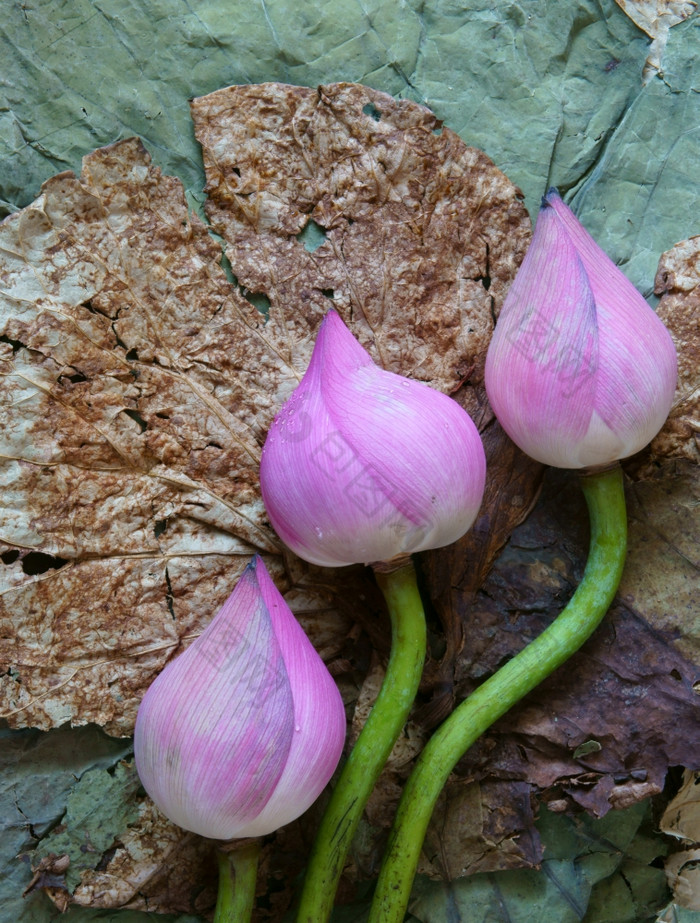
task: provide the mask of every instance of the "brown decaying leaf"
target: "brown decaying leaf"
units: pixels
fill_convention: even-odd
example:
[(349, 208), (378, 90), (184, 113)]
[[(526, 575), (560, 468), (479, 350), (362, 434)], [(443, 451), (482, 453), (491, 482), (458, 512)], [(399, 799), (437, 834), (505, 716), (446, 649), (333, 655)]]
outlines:
[(680, 840), (685, 848), (671, 853), (666, 860), (665, 865), (669, 886), (673, 892), (675, 902), (681, 906), (691, 910), (700, 910), (700, 773), (686, 770), (680, 790), (668, 805), (659, 824), (661, 831)]
[(88, 870), (83, 873), (81, 882), (71, 897), (77, 905), (98, 908), (122, 908), (145, 911), (168, 907), (171, 912), (200, 912), (209, 910), (216, 901), (216, 863), (214, 859), (214, 842), (184, 831), (160, 814), (148, 798), (140, 803), (140, 814), (136, 823), (125, 831), (96, 871)]
[[(2, 224), (2, 426), (3, 484), (2, 538), (10, 549), (41, 551), (69, 563), (36, 576), (6, 553), (1, 614), (4, 659), (14, 666), (3, 678), (4, 711), (12, 723), (49, 727), (69, 720), (77, 724), (95, 721), (114, 733), (129, 733), (142, 692), (183, 640), (197, 633), (230, 591), (253, 550), (276, 551), (258, 495), (256, 469), (261, 431), (256, 429), (257, 395), (239, 383), (235, 370), (265, 350), (259, 314), (230, 289), (217, 263), (218, 251), (202, 223), (188, 216), (180, 183), (153, 169), (139, 141), (128, 141), (86, 157), (81, 180), (64, 173), (45, 184), (40, 199)], [(274, 575), (281, 577), (278, 559), (267, 556)]]
[[(283, 591), (295, 589), (260, 501), (256, 476), (260, 447), (273, 414), (294, 388), (307, 365), (317, 324), (329, 306), (335, 307), (383, 364), (452, 392), (472, 370), (477, 378), (492, 325), (492, 307), (508, 286), (529, 237), (529, 222), (517, 190), (482, 153), (469, 149), (422, 107), (346, 84), (316, 90), (270, 85), (221, 91), (192, 104), (208, 170), (211, 220), (227, 240), (233, 269), (243, 289), (266, 293), (271, 303), (268, 321), (225, 278), (217, 246), (200, 220), (188, 215), (180, 183), (154, 169), (139, 141), (124, 141), (86, 157), (80, 179), (66, 172), (46, 183), (38, 200), (2, 224), (2, 336), (3, 574), (6, 589), (1, 600), (3, 712), (14, 726), (96, 722), (112, 733), (130, 733), (140, 697), (163, 665), (199, 632), (223, 601), (253, 551), (261, 551)], [(305, 607), (336, 620), (331, 648), (342, 647), (349, 602), (369, 582), (360, 569), (350, 578), (306, 568)], [(323, 245), (310, 254), (296, 235), (311, 218), (328, 231)], [(40, 575), (32, 576), (31, 552), (53, 556)], [(356, 603), (352, 615), (371, 625), (377, 612)]]
[[(384, 367), (453, 393), (466, 378), (479, 381), (493, 325), (492, 305), (499, 306), (529, 241), (530, 225), (518, 191), (481, 151), (468, 147), (425, 108), (355, 84), (338, 84), (313, 88), (268, 84), (230, 87), (192, 101), (196, 135), (202, 146), (207, 182), (207, 212), (215, 231), (223, 236), (236, 278), (245, 290), (266, 295), (271, 301), (270, 318), (284, 354), (299, 352), (302, 369), (308, 357), (309, 330), (331, 306), (351, 321), (354, 333)], [(298, 237), (312, 225), (324, 238), (311, 252)]]
[(662, 296), (657, 311), (673, 337), (678, 353), (678, 383), (673, 406), (667, 422), (651, 444), (651, 460), (676, 457), (687, 458), (696, 463), (700, 462), (700, 235), (679, 243), (661, 256), (655, 280), (655, 294)]
[(684, 21), (693, 14), (697, 7), (695, 0), (615, 0), (618, 4), (637, 26), (645, 32), (652, 40), (643, 71), (643, 81), (646, 85), (656, 74), (663, 74), (662, 58), (668, 39), (669, 30), (674, 26)]
[(24, 897), (36, 890), (43, 890), (61, 912), (66, 912), (70, 903), (70, 895), (66, 888), (65, 875), (70, 863), (70, 858), (66, 855), (59, 856), (51, 853), (40, 861), (35, 869), (32, 879), (23, 892)]

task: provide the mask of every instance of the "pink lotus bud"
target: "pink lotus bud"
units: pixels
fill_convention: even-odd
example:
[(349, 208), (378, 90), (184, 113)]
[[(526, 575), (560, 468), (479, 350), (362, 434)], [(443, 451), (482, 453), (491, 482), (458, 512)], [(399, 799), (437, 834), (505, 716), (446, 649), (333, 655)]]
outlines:
[(344, 742), (346, 723), (342, 700), (330, 674), (273, 583), (262, 560), (257, 556), (244, 572), (230, 597), (203, 633), (158, 676), (145, 695), (138, 712), (135, 734), (135, 761), (144, 788), (162, 812), (181, 827), (209, 838), (224, 840), (264, 835), (294, 820), (310, 806), (328, 782), (338, 762)]
[(302, 558), (325, 567), (384, 561), (399, 555), (443, 546), (461, 537), (473, 523), (482, 500), (485, 478), (485, 457), (479, 434), (469, 416), (454, 400), (426, 385), (385, 371), (376, 366), (334, 311), (329, 312), (321, 324), (311, 361), (303, 380), (273, 421), (263, 450), (260, 477), (263, 498), (273, 526), (288, 546)]
[(550, 190), (543, 202), (530, 247), (505, 300), (487, 356), (485, 374), (488, 398), (505, 431), (524, 452), (547, 465), (568, 468), (596, 467), (633, 454), (645, 446), (664, 424), (673, 400), (677, 374), (675, 347), (667, 330), (637, 290), (592, 239), (554, 189)]

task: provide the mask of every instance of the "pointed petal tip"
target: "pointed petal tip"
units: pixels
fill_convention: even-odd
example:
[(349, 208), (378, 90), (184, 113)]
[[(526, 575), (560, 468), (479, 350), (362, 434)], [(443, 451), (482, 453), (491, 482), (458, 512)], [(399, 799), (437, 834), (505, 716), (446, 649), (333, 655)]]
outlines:
[(556, 200), (561, 200), (561, 198), (557, 186), (550, 186), (541, 200), (541, 208), (544, 209), (552, 206)]
[[(334, 363), (341, 363), (341, 367), (348, 363), (353, 367), (357, 364), (372, 364), (372, 359), (337, 311), (330, 309), (324, 317), (319, 329), (311, 361), (311, 365), (322, 356), (325, 370), (325, 362), (330, 360)], [(334, 375), (342, 375), (340, 367), (335, 367)]]
[(340, 316), (336, 310), (331, 308), (327, 311), (323, 317), (319, 327), (317, 336), (324, 332), (328, 332), (328, 329), (338, 329), (343, 328), (348, 329)]
[(255, 554), (245, 567), (242, 572), (239, 580), (243, 581), (252, 580), (257, 582), (258, 578), (258, 565), (262, 565), (263, 570), (265, 566), (264, 563), (259, 555)]

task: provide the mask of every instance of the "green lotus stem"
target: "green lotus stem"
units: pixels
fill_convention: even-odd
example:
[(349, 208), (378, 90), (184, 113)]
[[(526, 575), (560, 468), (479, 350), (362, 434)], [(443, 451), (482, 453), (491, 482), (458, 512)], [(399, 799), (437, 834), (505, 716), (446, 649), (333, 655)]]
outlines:
[(392, 644), (390, 657), (383, 684), (370, 714), (343, 768), (324, 815), (314, 844), (306, 874), (297, 917), (298, 923), (324, 923), (330, 917), (338, 884), (351, 843), (367, 800), (404, 726), (417, 692), (425, 658), (426, 632), (424, 610), (417, 586), (414, 567), (410, 563), (390, 573), (376, 573), (376, 578), (388, 605), (392, 628)]
[(622, 474), (620, 466), (583, 476), (581, 481), (590, 516), (591, 528), (589, 556), (582, 580), (569, 604), (547, 629), (464, 700), (434, 734), (422, 752), (406, 784), (395, 819), (374, 896), (369, 923), (401, 923), (404, 919), (424, 837), (437, 799), (455, 765), (468, 749), (492, 724), (571, 656), (589, 637), (605, 615), (620, 582), (626, 551), (627, 530)]
[(229, 847), (216, 849), (219, 869), (219, 880), (217, 902), (212, 923), (248, 923), (251, 919), (255, 902), (257, 871), (260, 843), (258, 839), (240, 840)]

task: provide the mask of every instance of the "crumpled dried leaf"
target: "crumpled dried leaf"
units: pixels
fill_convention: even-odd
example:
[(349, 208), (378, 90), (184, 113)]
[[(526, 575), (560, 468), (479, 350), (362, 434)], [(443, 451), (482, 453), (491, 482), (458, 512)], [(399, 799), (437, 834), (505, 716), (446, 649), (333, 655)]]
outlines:
[(674, 853), (666, 860), (665, 867), (669, 886), (673, 891), (675, 902), (680, 906), (688, 910), (700, 912), (700, 846), (683, 851)]
[(668, 328), (676, 345), (679, 361), (677, 390), (668, 420), (651, 445), (651, 461), (667, 457), (689, 458), (697, 464), (700, 460), (700, 236), (679, 243), (661, 256), (655, 282), (655, 294), (662, 296), (657, 309), (658, 314)]
[(439, 881), (449, 881), (476, 874), (538, 866), (542, 857), (542, 844), (532, 816), (532, 788), (528, 782), (511, 779), (504, 797), (502, 780), (486, 778), (476, 782), (468, 778), (452, 778), (443, 790), (429, 825), (417, 872)]
[(68, 856), (52, 853), (42, 858), (34, 870), (34, 874), (31, 881), (23, 893), (23, 898), (36, 891), (43, 891), (54, 903), (60, 912), (65, 912), (68, 908), (70, 901), (70, 896), (66, 886), (65, 874), (71, 864)]
[(698, 548), (700, 544), (700, 524), (697, 513), (700, 496), (700, 468), (689, 463), (672, 461), (656, 471), (653, 478), (631, 484), (628, 493), (628, 514), (629, 522), (628, 555), (619, 591), (622, 601), (643, 616), (645, 621), (667, 645), (672, 646), (691, 664), (700, 665), (700, 612), (698, 608)]
[(681, 788), (666, 808), (658, 826), (661, 831), (682, 841), (685, 848), (671, 854), (667, 859), (665, 865), (668, 881), (677, 904), (689, 910), (700, 911), (700, 773), (685, 770)]
[(472, 611), (476, 596), (506, 540), (516, 526), (527, 517), (539, 495), (544, 467), (520, 451), (504, 434), (484, 396), (480, 394), (479, 407), (467, 406), (480, 428), (486, 454), (488, 475), (481, 512), (473, 528), (458, 541), (449, 547), (429, 552), (422, 557), (421, 567), (432, 604), (445, 631), (445, 650), (442, 657), (429, 659), (424, 670), (422, 689), (430, 694), (429, 700), (421, 706), (421, 719), (429, 727), (435, 726), (450, 713), (456, 701), (454, 685), (457, 662), (465, 646), (470, 644)]
[(668, 805), (659, 823), (659, 828), (666, 834), (691, 843), (700, 843), (700, 773), (685, 770), (683, 782), (679, 790)]
[[(422, 107), (348, 84), (313, 90), (270, 85), (221, 91), (194, 104), (210, 177), (213, 222), (233, 246), (229, 255), (240, 286), (269, 296), (271, 304), (267, 320), (224, 278), (217, 247), (201, 222), (187, 213), (180, 184), (153, 168), (138, 141), (123, 142), (86, 157), (80, 180), (67, 172), (46, 183), (37, 202), (3, 222), (3, 410), (4, 594), (0, 603), (5, 661), (14, 666), (2, 677), (3, 711), (14, 725), (98, 722), (114, 733), (129, 733), (141, 695), (158, 670), (216, 611), (254, 549), (273, 555), (280, 547), (266, 522), (256, 483), (260, 446), (273, 414), (296, 385), (309, 359), (316, 324), (332, 304), (386, 365), (451, 391), (477, 370), (492, 326), (492, 303), (502, 297), (529, 237), (529, 221), (514, 186), (479, 152), (469, 149)], [(309, 219), (327, 227), (327, 239), (312, 254), (297, 236)], [(278, 556), (267, 561), (283, 590), (291, 587)], [(322, 574), (325, 610), (332, 578)], [(348, 624), (339, 616), (334, 647)], [(289, 116), (284, 132), (277, 122), (280, 112)]]
[(478, 381), (493, 324), (492, 305), (501, 303), (530, 237), (529, 223), (517, 190), (481, 151), (468, 147), (425, 108), (355, 84), (332, 84), (317, 89), (276, 84), (230, 87), (192, 101), (196, 136), (202, 145), (207, 181), (206, 210), (215, 231), (224, 238), (233, 271), (242, 289), (269, 298), (271, 319), (281, 328), (280, 341), (301, 354), (302, 367), (308, 352), (309, 328), (299, 320), (299, 309), (317, 319), (331, 307), (352, 320), (354, 332), (384, 368), (422, 380), (451, 394), (465, 381)]
[[(65, 173), (46, 183), (38, 201), (2, 223), (2, 409), (4, 589), (0, 611), (4, 659), (15, 666), (2, 680), (3, 711), (13, 724), (101, 723), (114, 733), (129, 733), (142, 692), (180, 643), (197, 632), (228, 593), (253, 549), (277, 550), (257, 494), (258, 419), (270, 403), (236, 380), (234, 369), (265, 349), (255, 310), (231, 291), (217, 263), (217, 249), (201, 222), (187, 215), (180, 184), (153, 169), (139, 141), (126, 141), (87, 157), (81, 181)], [(54, 558), (37, 566), (37, 552)]]
[(615, 0), (618, 4), (637, 26), (645, 32), (652, 40), (643, 72), (643, 83), (647, 83), (658, 74), (663, 74), (662, 59), (670, 28), (686, 20), (697, 9), (697, 3), (692, 0)]
[(72, 892), (72, 902), (80, 906), (96, 908), (120, 908), (151, 911), (164, 907), (170, 912), (203, 912), (212, 907), (216, 898), (216, 881), (213, 843), (179, 828), (157, 811), (151, 801), (145, 798), (140, 804), (138, 821), (125, 830), (96, 868), (83, 872), (79, 886)]

